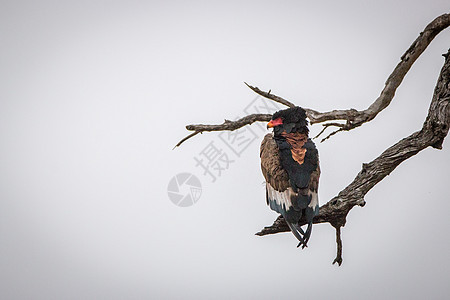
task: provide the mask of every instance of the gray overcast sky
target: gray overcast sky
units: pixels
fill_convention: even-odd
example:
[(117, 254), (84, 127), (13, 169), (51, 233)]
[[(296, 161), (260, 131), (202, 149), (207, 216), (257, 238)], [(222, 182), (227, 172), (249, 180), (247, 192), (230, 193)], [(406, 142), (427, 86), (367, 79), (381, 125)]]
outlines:
[[(259, 163), (259, 143), (265, 132), (255, 125), (251, 126), (257, 138), (238, 156), (229, 150), (217, 133), (200, 134), (172, 152), (175, 143), (187, 134), (183, 126), (192, 123), (217, 123), (240, 116), (256, 96), (242, 83), (246, 81), (304, 106), (322, 111), (339, 108), (365, 109), (377, 96), (402, 54), (431, 20), (450, 9), (446, 1), (195, 1), (3, 1), (0, 5), (0, 230), (0, 299), (243, 299), (306, 298), (327, 299), (446, 299), (450, 291), (449, 191), (450, 144), (447, 138), (442, 151), (427, 149), (402, 164), (366, 196), (367, 206), (353, 209), (343, 230), (344, 264), (340, 268), (330, 265), (335, 255), (334, 230), (328, 225), (315, 225), (308, 249), (299, 250), (291, 233), (258, 238), (254, 233), (273, 222), (277, 215), (266, 206)], [(450, 29), (439, 34), (409, 72), (388, 109), (371, 122), (351, 132), (342, 133), (319, 145), (322, 169), (319, 196), (323, 204), (353, 180), (363, 162), (369, 162), (395, 142), (421, 128), (450, 39)], [(167, 188), (170, 178), (184, 171), (198, 176), (203, 188), (200, 200), (193, 207), (179, 208), (168, 199)], [(194, 161), (211, 141), (234, 160), (214, 183)], [(311, 128), (313, 135), (321, 128), (317, 124)]]

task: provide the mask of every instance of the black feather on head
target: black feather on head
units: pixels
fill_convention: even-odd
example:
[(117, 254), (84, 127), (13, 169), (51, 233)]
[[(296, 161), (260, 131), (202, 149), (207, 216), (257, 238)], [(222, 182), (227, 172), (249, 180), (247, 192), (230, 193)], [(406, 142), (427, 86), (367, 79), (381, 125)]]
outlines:
[(306, 118), (306, 111), (302, 108), (297, 106), (297, 107), (290, 108), (283, 110), (281, 110), (273, 114), (272, 119), (273, 120), (281, 118), (282, 124), (274, 127), (274, 131), (275, 135), (279, 135), (283, 132), (289, 133), (294, 132), (298, 132), (308, 134), (309, 132), (308, 126), (308, 122)]

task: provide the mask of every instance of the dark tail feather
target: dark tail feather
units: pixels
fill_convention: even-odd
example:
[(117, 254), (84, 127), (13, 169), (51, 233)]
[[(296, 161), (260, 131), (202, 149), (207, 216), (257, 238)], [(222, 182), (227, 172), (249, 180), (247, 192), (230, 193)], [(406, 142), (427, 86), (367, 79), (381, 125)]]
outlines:
[(304, 246), (302, 247), (306, 247), (312, 232), (312, 222), (311, 220), (308, 224), (306, 231), (303, 237), (304, 237)]
[[(298, 226), (294, 226), (296, 225), (289, 223), (291, 222), (286, 221), (287, 224), (294, 235), (299, 241), (300, 242), (297, 247), (298, 247), (301, 245), (303, 245), (302, 248), (306, 247), (306, 244), (304, 239), (302, 236), (302, 235), (304, 236), (305, 234), (302, 229)], [(300, 232), (299, 230), (300, 228)]]

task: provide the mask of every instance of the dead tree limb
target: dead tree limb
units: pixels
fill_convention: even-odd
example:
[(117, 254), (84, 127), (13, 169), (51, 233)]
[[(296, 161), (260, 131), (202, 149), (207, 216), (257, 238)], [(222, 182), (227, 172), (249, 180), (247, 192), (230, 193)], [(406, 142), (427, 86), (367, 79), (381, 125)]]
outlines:
[[(450, 125), (450, 51), (444, 55), (445, 62), (440, 74), (426, 119), (421, 130), (401, 140), (386, 150), (378, 157), (371, 162), (362, 165), (362, 169), (351, 183), (335, 197), (321, 207), (318, 215), (314, 219), (314, 223), (329, 223), (336, 228), (337, 256), (334, 262), (342, 264), (342, 252), (341, 229), (345, 224), (348, 213), (356, 205), (361, 206), (365, 205), (364, 197), (374, 186), (392, 172), (399, 164), (427, 147), (441, 149), (444, 140), (448, 133)], [(429, 24), (404, 54), (395, 69), (388, 78), (380, 95), (366, 110), (359, 111), (354, 109), (342, 110), (337, 110), (321, 113), (311, 109), (305, 109), (311, 124), (327, 122), (323, 125), (325, 129), (331, 126), (339, 128), (327, 136), (324, 140), (338, 132), (351, 130), (373, 119), (390, 104), (398, 87), (413, 64), (438, 33), (450, 25), (450, 14), (445, 14), (438, 17)], [(225, 120), (224, 124), (214, 125), (187, 125), (186, 129), (194, 132), (179, 142), (177, 146), (193, 136), (206, 131), (236, 130), (257, 121), (269, 121), (272, 116), (268, 114), (253, 114), (235, 121)], [(271, 226), (266, 227), (256, 234), (260, 236), (290, 231), (283, 218), (279, 216)], [(293, 103), (269, 92), (265, 92), (256, 87), (246, 84), (250, 89), (262, 96), (290, 107), (296, 106)], [(344, 123), (328, 122), (333, 120), (347, 121)], [(306, 220), (300, 220), (299, 224), (304, 225)], [(319, 135), (325, 131), (323, 129)]]

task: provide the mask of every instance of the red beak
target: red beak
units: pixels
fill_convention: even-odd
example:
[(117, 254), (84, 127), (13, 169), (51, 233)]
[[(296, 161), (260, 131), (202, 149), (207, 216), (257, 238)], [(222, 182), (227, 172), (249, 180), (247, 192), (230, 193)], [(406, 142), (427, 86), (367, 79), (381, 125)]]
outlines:
[(267, 128), (272, 128), (276, 126), (284, 124), (283, 123), (283, 122), (281, 118), (276, 118), (278, 119), (272, 120), (267, 124)]

